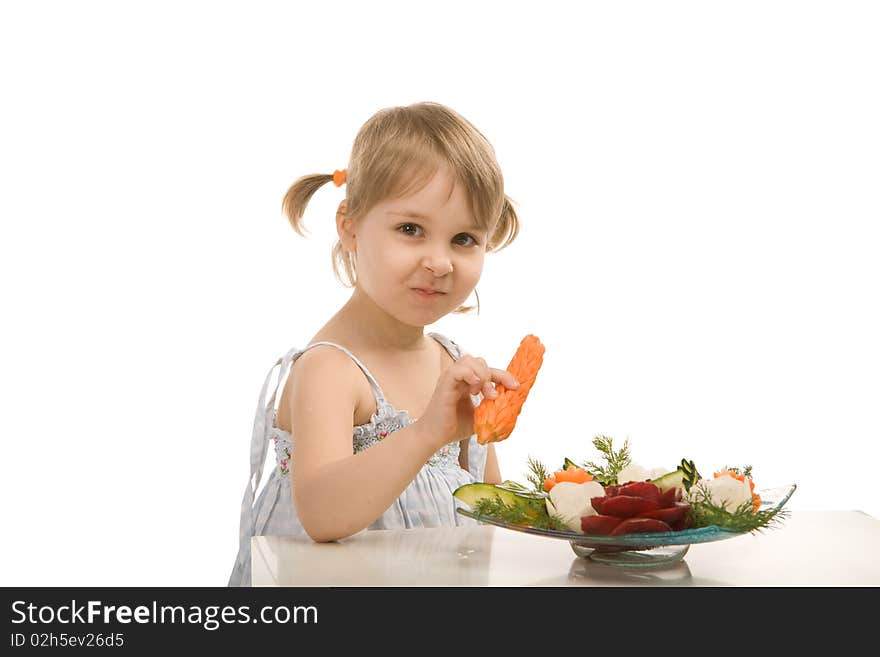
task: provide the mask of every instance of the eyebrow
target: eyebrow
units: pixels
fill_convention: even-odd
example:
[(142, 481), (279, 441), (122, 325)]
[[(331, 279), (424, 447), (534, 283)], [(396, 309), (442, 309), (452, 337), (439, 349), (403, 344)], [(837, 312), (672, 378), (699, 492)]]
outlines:
[[(431, 221), (431, 218), (418, 212), (411, 210), (391, 210), (388, 214), (422, 220)], [(475, 231), (483, 231), (480, 227), (475, 224), (472, 224), (466, 228)]]

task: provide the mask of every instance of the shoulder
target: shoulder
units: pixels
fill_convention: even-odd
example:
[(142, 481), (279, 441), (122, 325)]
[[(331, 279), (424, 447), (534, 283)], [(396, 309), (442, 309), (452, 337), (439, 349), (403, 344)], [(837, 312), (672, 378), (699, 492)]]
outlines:
[(345, 352), (333, 345), (314, 345), (301, 353), (292, 364), (281, 394), (278, 405), (277, 427), (291, 432), (291, 413), (293, 404), (297, 401), (301, 402), (309, 397), (309, 392), (331, 391), (338, 397), (347, 397), (352, 400), (353, 409), (357, 407), (358, 399), (359, 367)]
[(292, 364), (286, 387), (312, 387), (317, 386), (338, 392), (348, 390), (354, 391), (361, 375), (359, 367), (347, 353), (332, 345), (321, 344), (310, 347), (305, 352), (300, 354), (296, 361)]
[(349, 355), (339, 348), (329, 344), (315, 344), (302, 351), (292, 365), (291, 370), (295, 369), (299, 372), (305, 372), (318, 373), (337, 368), (341, 365), (356, 365)]

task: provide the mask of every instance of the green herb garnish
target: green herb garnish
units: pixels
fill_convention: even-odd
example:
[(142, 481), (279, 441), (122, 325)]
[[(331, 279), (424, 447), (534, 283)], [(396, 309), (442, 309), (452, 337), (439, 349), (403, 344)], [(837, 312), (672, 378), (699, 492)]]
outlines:
[(477, 516), (491, 517), (509, 524), (527, 525), (538, 529), (567, 530), (563, 519), (557, 515), (548, 514), (544, 500), (529, 500), (525, 499), (519, 500), (512, 506), (505, 504), (500, 497), (496, 496), (483, 498), (476, 502), (473, 511)]
[(593, 475), (594, 479), (604, 486), (612, 485), (617, 483), (617, 476), (620, 471), (631, 463), (631, 457), (629, 451), (629, 442), (627, 438), (621, 450), (614, 450), (612, 437), (597, 434), (592, 441), (594, 446), (605, 458), (605, 464), (601, 465), (591, 461), (584, 463), (583, 468), (589, 473)]
[(528, 461), (531, 474), (527, 475), (527, 479), (532, 485), (535, 492), (544, 494), (543, 482), (550, 476), (543, 464), (529, 456)]
[(747, 500), (732, 511), (713, 502), (707, 489), (701, 484), (697, 484), (689, 496), (690, 510), (689, 508), (690, 528), (698, 528), (713, 525), (725, 530), (739, 533), (761, 531), (775, 525), (785, 518), (789, 512), (785, 509), (774, 508), (755, 511), (751, 500)]
[(745, 476), (743, 477), (751, 478), (752, 465), (746, 465), (744, 466), (735, 466), (737, 467), (725, 466), (722, 471), (726, 470), (735, 474)]

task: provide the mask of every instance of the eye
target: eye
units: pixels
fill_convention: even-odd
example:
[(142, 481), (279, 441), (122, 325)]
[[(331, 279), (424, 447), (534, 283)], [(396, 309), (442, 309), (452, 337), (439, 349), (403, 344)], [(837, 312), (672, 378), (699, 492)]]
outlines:
[(469, 234), (462, 233), (457, 236), (458, 237), (463, 237), (471, 240), (474, 246), (475, 245), (479, 245), (479, 240), (473, 236)]
[[(409, 227), (416, 229), (420, 229), (421, 228), (417, 225), (412, 223), (401, 224), (397, 229), (400, 230), (405, 229)], [(403, 234), (411, 235), (411, 233), (406, 232)]]
[[(403, 234), (410, 236), (415, 236), (415, 234), (409, 231), (411, 229), (417, 231), (422, 229), (419, 225), (412, 223), (406, 223), (398, 226), (396, 230), (403, 232)], [(470, 245), (466, 242), (460, 245), (465, 246), (478, 246), (480, 242), (476, 237), (466, 233), (462, 233), (456, 236), (456, 239), (463, 238), (471, 240)]]

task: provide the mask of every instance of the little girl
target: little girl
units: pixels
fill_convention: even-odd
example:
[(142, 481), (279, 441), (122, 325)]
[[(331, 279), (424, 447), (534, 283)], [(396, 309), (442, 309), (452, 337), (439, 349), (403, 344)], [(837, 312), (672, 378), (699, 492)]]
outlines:
[[(476, 481), (502, 482), (493, 446), (478, 445), (473, 427), (473, 410), (483, 396), (494, 399), (496, 382), (512, 389), (519, 386), (512, 374), (468, 353), (447, 337), (423, 329), (448, 314), (473, 310), (463, 306), (481, 276), (485, 252), (506, 248), (519, 233), (518, 217), (504, 191), (503, 178), (491, 145), (473, 125), (451, 109), (433, 102), (380, 110), (365, 123), (355, 139), (347, 171), (301, 177), (287, 191), (282, 206), (294, 229), (302, 236), (302, 217), (309, 199), (326, 181), (346, 186), (346, 197), (339, 206), (335, 221), (339, 238), (331, 254), (337, 280), (341, 263), (354, 293), (302, 349), (290, 349), (270, 370), (260, 395), (250, 450), (250, 476), (241, 508), (239, 552), (229, 580), (230, 587), (251, 585), (250, 538), (256, 535), (308, 536), (315, 541), (333, 541), (363, 530), (466, 525), (476, 522), (455, 512), (459, 502), (451, 495), (459, 486)], [(269, 442), (274, 446), (277, 464), (255, 503)], [(272, 372), (280, 366), (275, 387), (266, 403)]]

